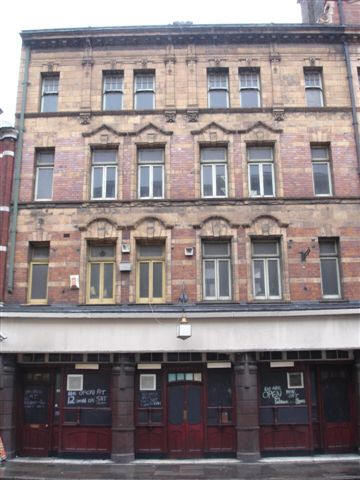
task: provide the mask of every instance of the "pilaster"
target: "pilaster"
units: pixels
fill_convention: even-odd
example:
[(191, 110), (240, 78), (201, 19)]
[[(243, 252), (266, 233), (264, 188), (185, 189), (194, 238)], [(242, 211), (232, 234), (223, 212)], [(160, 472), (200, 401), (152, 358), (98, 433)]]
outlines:
[(14, 457), (15, 453), (15, 414), (14, 410), (15, 400), (15, 376), (16, 368), (15, 370), (16, 360), (15, 355), (10, 355), (0, 354), (0, 433), (8, 458)]

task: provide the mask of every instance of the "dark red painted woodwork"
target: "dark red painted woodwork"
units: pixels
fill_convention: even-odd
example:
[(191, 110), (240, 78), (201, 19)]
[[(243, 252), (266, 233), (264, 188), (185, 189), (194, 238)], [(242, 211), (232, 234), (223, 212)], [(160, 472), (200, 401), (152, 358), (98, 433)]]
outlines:
[(62, 428), (62, 452), (87, 453), (109, 453), (111, 450), (111, 429), (104, 427), (66, 427), (68, 426)]
[(22, 439), (21, 454), (25, 456), (48, 456), (49, 448), (50, 428), (43, 425), (35, 425), (24, 425), (22, 429)]
[(135, 434), (135, 439), (136, 451), (139, 453), (163, 453), (164, 449), (165, 427), (149, 426), (137, 426)]
[(230, 453), (235, 451), (236, 445), (236, 432), (234, 426), (218, 425), (220, 426), (207, 426), (207, 450), (212, 453)]
[[(201, 457), (204, 448), (203, 444), (204, 440), (204, 429), (202, 412), (203, 408), (202, 401), (202, 385), (186, 384), (168, 385), (168, 447), (169, 456), (176, 458), (181, 458), (188, 457), (192, 458)], [(173, 402), (177, 402), (173, 416), (171, 411)]]
[(310, 450), (309, 426), (305, 425), (283, 425), (281, 426), (262, 426), (260, 430), (260, 441), (261, 451), (265, 452), (269, 451), (304, 450)]

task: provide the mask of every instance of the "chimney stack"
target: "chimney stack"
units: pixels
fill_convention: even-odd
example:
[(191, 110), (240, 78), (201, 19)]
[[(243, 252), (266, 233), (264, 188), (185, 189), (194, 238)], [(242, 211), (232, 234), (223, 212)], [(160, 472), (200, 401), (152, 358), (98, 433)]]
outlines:
[(302, 23), (312, 24), (317, 22), (324, 10), (325, 0), (298, 0), (301, 6), (302, 16)]

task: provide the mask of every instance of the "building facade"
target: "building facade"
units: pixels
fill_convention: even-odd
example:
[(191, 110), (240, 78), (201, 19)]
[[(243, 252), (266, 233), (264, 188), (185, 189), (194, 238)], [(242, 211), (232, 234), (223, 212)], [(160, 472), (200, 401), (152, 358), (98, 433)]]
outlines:
[(22, 32), (23, 45), (18, 110), (23, 153), (19, 155), (20, 183), (13, 196), (18, 213), (9, 256), (6, 303), (3, 309), (2, 330), (7, 338), (2, 343), (3, 380), (0, 428), (7, 433), (7, 451), (13, 455), (109, 457), (123, 463), (136, 457), (173, 458), (234, 456), (245, 461), (272, 454), (357, 451), (359, 444), (358, 412), (360, 405), (360, 151), (357, 126), (359, 94), (359, 25), (350, 22), (360, 11), (359, 2), (344, 1), (323, 4), (320, 23), (288, 25), (206, 25), (176, 24), (169, 26), (70, 29)]

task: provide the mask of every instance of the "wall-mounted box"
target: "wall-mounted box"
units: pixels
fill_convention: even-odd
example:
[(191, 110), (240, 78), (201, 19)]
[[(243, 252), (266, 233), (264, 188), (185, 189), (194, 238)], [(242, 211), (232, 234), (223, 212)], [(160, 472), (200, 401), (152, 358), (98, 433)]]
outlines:
[(79, 289), (79, 275), (70, 275), (70, 288), (73, 289)]
[(193, 256), (194, 254), (194, 247), (185, 247), (185, 256)]
[(130, 253), (130, 244), (128, 243), (122, 243), (121, 248), (122, 253)]
[(132, 268), (132, 266), (130, 262), (121, 262), (119, 265), (119, 271), (124, 272), (130, 272)]

